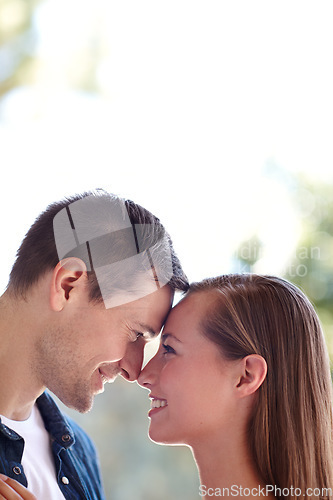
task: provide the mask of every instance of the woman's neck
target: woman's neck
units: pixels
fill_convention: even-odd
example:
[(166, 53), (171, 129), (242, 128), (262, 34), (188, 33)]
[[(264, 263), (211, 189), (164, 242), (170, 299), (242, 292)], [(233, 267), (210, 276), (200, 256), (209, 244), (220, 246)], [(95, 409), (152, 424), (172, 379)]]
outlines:
[(239, 436), (238, 443), (231, 439), (226, 439), (222, 442), (216, 439), (202, 444), (196, 443), (192, 448), (192, 452), (198, 468), (200, 480), (200, 496), (206, 500), (216, 497), (245, 497), (249, 499), (261, 496), (266, 496), (266, 487), (262, 482), (251, 458), (248, 450)]

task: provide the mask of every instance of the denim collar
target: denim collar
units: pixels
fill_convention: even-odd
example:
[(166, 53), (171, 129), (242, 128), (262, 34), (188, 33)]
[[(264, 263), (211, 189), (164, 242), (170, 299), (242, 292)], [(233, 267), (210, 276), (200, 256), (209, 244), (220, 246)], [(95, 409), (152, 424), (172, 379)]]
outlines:
[(72, 429), (64, 416), (60, 411), (58, 407), (51, 397), (46, 391), (36, 401), (39, 410), (43, 419), (45, 427), (53, 439), (62, 447), (66, 449), (72, 446), (75, 442), (75, 437)]

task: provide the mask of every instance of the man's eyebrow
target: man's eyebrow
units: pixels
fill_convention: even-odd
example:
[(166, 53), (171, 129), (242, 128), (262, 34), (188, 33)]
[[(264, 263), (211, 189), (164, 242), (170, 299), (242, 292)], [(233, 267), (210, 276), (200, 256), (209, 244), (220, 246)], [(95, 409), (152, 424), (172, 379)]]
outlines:
[(154, 331), (151, 327), (147, 325), (142, 323), (138, 323), (139, 330), (140, 329), (141, 329), (143, 334), (144, 333), (147, 334), (148, 339), (152, 339), (156, 337), (160, 332), (158, 332)]

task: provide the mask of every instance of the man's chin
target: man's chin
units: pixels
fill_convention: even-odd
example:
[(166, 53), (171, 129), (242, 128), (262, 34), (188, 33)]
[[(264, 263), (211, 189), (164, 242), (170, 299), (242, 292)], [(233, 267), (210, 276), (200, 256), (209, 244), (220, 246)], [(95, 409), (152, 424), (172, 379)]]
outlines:
[(90, 395), (89, 396), (85, 395), (85, 397), (80, 397), (79, 398), (77, 394), (73, 397), (64, 395), (60, 396), (58, 396), (59, 398), (65, 406), (69, 408), (77, 411), (82, 414), (87, 413), (92, 409), (94, 401), (94, 396)]

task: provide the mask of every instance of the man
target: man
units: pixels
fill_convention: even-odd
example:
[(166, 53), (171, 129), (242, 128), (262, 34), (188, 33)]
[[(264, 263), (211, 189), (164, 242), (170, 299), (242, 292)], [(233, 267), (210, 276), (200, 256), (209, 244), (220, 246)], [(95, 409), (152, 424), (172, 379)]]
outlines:
[(95, 450), (88, 436), (73, 422), (63, 416), (45, 389), (50, 389), (69, 407), (85, 413), (91, 409), (95, 395), (103, 391), (103, 383), (113, 381), (118, 374), (130, 381), (136, 380), (141, 369), (145, 342), (159, 333), (171, 306), (175, 289), (185, 291), (188, 285), (186, 277), (174, 252), (170, 238), (157, 218), (140, 206), (102, 191), (80, 195), (50, 205), (29, 230), (19, 249), (6, 292), (0, 299), (0, 379), (2, 383), (0, 393), (0, 472), (28, 487), (38, 500), (75, 499), (104, 499)]

